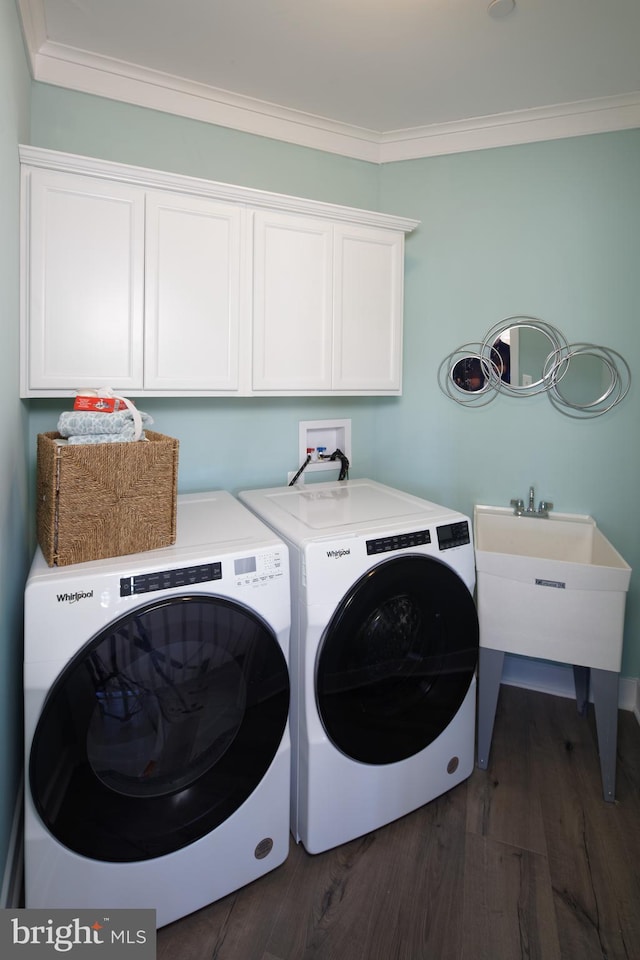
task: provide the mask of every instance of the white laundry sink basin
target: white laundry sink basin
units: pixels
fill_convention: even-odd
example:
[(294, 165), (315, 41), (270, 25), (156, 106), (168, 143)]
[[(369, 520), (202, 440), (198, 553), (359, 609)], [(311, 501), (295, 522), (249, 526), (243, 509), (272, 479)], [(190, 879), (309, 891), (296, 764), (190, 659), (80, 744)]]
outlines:
[[(573, 588), (581, 587), (598, 590), (617, 589), (628, 590), (631, 569), (598, 528), (594, 519), (587, 515), (552, 513), (548, 518), (517, 516), (511, 508), (476, 506), (474, 512), (475, 544), (478, 568), (512, 579), (531, 578), (554, 579), (557, 574), (566, 587), (568, 577)], [(544, 571), (554, 575), (545, 578)]]
[(477, 596), (480, 625), (480, 645), (513, 653), (616, 671), (620, 669), (625, 602), (632, 570), (601, 532), (593, 518), (586, 515), (551, 513), (548, 518), (516, 516), (511, 508), (477, 505), (473, 511), (477, 577)]

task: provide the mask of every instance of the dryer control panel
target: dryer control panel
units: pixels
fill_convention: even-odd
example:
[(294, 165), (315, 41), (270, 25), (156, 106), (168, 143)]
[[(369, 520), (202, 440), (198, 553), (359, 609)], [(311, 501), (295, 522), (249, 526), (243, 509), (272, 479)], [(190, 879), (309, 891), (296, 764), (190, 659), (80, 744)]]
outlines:
[(469, 526), (467, 520), (443, 525), (437, 527), (437, 533), (439, 549), (444, 550), (468, 544), (470, 543)]
[(366, 541), (367, 555), (373, 555), (431, 543), (431, 538), (430, 529), (388, 536), (376, 539)]

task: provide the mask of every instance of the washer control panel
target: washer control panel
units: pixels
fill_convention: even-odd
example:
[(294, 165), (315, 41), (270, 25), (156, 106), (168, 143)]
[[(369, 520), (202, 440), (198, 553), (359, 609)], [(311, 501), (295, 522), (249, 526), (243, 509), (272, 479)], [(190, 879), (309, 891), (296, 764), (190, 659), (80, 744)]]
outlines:
[(234, 573), (237, 586), (259, 587), (283, 575), (283, 565), (280, 551), (273, 551), (234, 559)]
[[(218, 581), (223, 578), (223, 561), (212, 561), (207, 563), (181, 568), (156, 571), (149, 573), (120, 578), (120, 596), (124, 597)], [(260, 554), (237, 557), (225, 562), (225, 574), (229, 574), (232, 570), (237, 586), (259, 586), (283, 575), (283, 564), (281, 551), (268, 551)]]
[(444, 550), (468, 544), (470, 543), (469, 526), (468, 522), (465, 520), (437, 527), (437, 533), (439, 549)]
[(431, 543), (431, 537), (430, 530), (428, 529), (403, 534), (393, 535), (366, 541), (367, 554), (372, 555), (384, 553), (388, 552)]
[(151, 573), (132, 576), (120, 579), (120, 596), (125, 597), (163, 590), (188, 586), (206, 582), (220, 580), (222, 576), (222, 562), (211, 562), (204, 564), (169, 570), (155, 571)]

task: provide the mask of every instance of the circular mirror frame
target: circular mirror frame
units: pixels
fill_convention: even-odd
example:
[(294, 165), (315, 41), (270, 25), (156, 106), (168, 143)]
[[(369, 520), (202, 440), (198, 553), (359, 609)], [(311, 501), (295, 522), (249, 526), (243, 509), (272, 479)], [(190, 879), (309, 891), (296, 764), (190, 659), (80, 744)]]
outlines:
[[(624, 399), (630, 389), (631, 375), (629, 366), (624, 358), (614, 350), (590, 343), (576, 343), (569, 346), (566, 354), (544, 371), (551, 377), (551, 388), (548, 395), (551, 403), (564, 414), (575, 419), (594, 418), (607, 412)], [(609, 383), (599, 397), (587, 402), (579, 403), (570, 400), (562, 390), (561, 385), (570, 368), (571, 361), (581, 357), (590, 357), (601, 361), (605, 370), (609, 373)]]
[[(615, 350), (591, 343), (568, 343), (564, 335), (554, 326), (538, 318), (526, 316), (511, 316), (494, 325), (480, 343), (466, 343), (457, 348), (444, 358), (438, 369), (438, 382), (441, 390), (451, 399), (464, 406), (484, 406), (494, 400), (499, 393), (514, 397), (531, 396), (545, 392), (553, 406), (565, 415), (577, 419), (595, 418), (609, 411), (626, 397), (630, 387), (631, 373), (626, 360)], [(514, 328), (537, 330), (548, 339), (550, 348), (543, 365), (540, 379), (530, 384), (515, 386), (503, 379), (504, 368), (502, 358), (494, 345), (503, 333)], [(583, 403), (572, 401), (563, 391), (562, 382), (569, 372), (571, 361), (584, 356), (599, 359), (609, 376), (609, 382), (598, 397)], [(485, 381), (475, 390), (463, 387), (456, 375), (456, 368), (465, 361), (475, 361)]]
[[(492, 362), (487, 360), (482, 354), (481, 349), (482, 345), (478, 343), (468, 343), (462, 345), (446, 357), (439, 366), (438, 373), (438, 382), (442, 391), (453, 400), (462, 405), (483, 406), (494, 400), (497, 395), (495, 388), (496, 374), (500, 378), (501, 372), (494, 369)], [(462, 362), (468, 360), (477, 362), (484, 377), (484, 383), (476, 390), (469, 390), (459, 385), (455, 375), (455, 369)]]
[(538, 318), (523, 316), (514, 316), (505, 319), (492, 327), (488, 332), (482, 344), (481, 353), (485, 356), (490, 356), (496, 352), (495, 344), (507, 330), (511, 331), (524, 329), (537, 331), (549, 341), (549, 351), (545, 359), (540, 378), (527, 385), (515, 385), (500, 378), (494, 387), (501, 392), (510, 396), (530, 396), (546, 392), (551, 388), (551, 374), (547, 372), (547, 368), (551, 361), (552, 370), (562, 354), (567, 348), (567, 343), (563, 335), (556, 329)]

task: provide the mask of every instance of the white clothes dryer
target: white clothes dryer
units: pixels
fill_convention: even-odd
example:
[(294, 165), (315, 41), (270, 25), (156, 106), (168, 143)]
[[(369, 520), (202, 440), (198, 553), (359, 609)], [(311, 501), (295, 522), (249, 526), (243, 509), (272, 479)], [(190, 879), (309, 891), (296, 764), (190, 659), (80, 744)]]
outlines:
[(475, 572), (470, 518), (446, 508), (367, 479), (241, 492), (238, 497), (281, 536), (289, 547), (292, 582), (291, 660), (292, 832), (310, 853), (319, 853), (371, 831), (406, 814), (447, 791), (472, 774), (474, 760), (476, 669), (480, 636), (473, 595)]
[(176, 544), (168, 548), (50, 569), (38, 549), (26, 584), (24, 677), (26, 754), (25, 887), (27, 908), (155, 908), (159, 927), (228, 894), (281, 864), (288, 855), (290, 766), (288, 649), (290, 620), (289, 554), (283, 542), (230, 494), (222, 491), (178, 496)]

